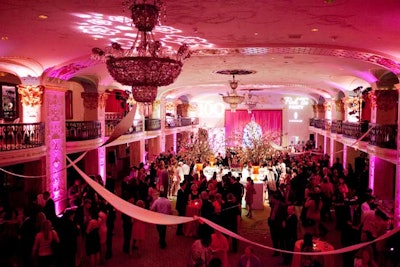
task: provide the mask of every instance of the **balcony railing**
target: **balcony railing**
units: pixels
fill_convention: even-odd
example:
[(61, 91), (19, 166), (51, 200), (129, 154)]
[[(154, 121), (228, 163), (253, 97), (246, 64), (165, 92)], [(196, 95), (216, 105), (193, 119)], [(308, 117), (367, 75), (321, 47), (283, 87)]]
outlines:
[(44, 123), (5, 123), (0, 125), (0, 151), (8, 151), (39, 147), (45, 145), (45, 127)]
[(181, 120), (182, 119), (178, 118), (167, 117), (165, 123), (166, 121), (165, 126), (167, 128), (171, 128), (180, 127), (181, 125)]
[(101, 123), (98, 121), (67, 121), (66, 124), (66, 141), (80, 141), (87, 140), (96, 139), (101, 137)]
[(369, 134), (369, 144), (383, 148), (396, 149), (397, 149), (397, 130), (398, 124), (390, 125), (369, 124), (370, 127), (373, 127)]
[(199, 118), (195, 117), (187, 117), (177, 118), (167, 117), (166, 120), (166, 128), (172, 128), (184, 126), (197, 125), (199, 124)]
[[(143, 124), (142, 120), (134, 120), (128, 131), (124, 133), (124, 135), (137, 133), (143, 131)], [(116, 126), (120, 121), (121, 120), (106, 120), (105, 123), (105, 136), (110, 136), (113, 132), (114, 131)]]
[(331, 129), (331, 133), (342, 134), (342, 120), (333, 120), (332, 122)]
[(316, 128), (325, 130), (325, 120), (323, 119), (314, 119), (314, 127)]
[[(364, 121), (362, 122), (343, 122), (342, 124), (342, 128), (343, 136), (349, 138), (355, 139), (359, 139), (362, 135), (368, 131), (368, 121)], [(363, 141), (367, 141), (369, 140), (369, 136), (367, 135), (361, 140)]]
[(124, 113), (118, 112), (105, 112), (105, 121), (118, 121), (118, 122), (122, 120), (124, 116)]
[(152, 119), (146, 118), (145, 121), (145, 130), (147, 131), (151, 131), (160, 130), (161, 128), (161, 120), (159, 119)]

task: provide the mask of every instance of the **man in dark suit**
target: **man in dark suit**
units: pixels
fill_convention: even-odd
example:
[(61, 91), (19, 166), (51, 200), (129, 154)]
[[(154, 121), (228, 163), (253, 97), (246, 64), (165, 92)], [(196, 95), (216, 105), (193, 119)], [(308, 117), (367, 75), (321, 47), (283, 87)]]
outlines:
[[(186, 207), (188, 203), (188, 195), (186, 190), (187, 184), (186, 180), (185, 182), (180, 183), (180, 188), (177, 193), (176, 208), (177, 211), (179, 216), (185, 216), (186, 211)], [(176, 235), (183, 235), (183, 224), (178, 224), (177, 228)]]
[[(284, 249), (288, 251), (294, 251), (295, 242), (297, 241), (297, 231), (298, 221), (297, 216), (295, 213), (295, 209), (293, 205), (291, 205), (287, 207), (287, 211), (288, 217), (283, 221), (284, 239)], [(286, 253), (284, 254), (283, 255), (283, 265), (287, 265), (291, 262), (292, 256), (292, 254)]]
[[(222, 205), (221, 218), (221, 222), (223, 227), (235, 233), (238, 233), (238, 228), (240, 220), (241, 219), (239, 205), (233, 193), (228, 193), (226, 199), (228, 200)], [(232, 237), (232, 250), (235, 254), (238, 250), (238, 241), (237, 239)]]
[[(273, 245), (273, 248), (279, 249), (283, 249), (283, 223), (287, 217), (287, 211), (283, 196), (279, 192), (275, 192), (270, 198), (270, 203), (271, 209), (270, 216), (268, 219), (268, 223), (270, 230), (271, 237)], [(273, 256), (278, 256), (280, 253), (275, 250)]]
[(43, 199), (45, 200), (45, 204), (43, 208), (43, 212), (46, 216), (46, 218), (52, 222), (53, 226), (55, 226), (57, 217), (56, 215), (54, 199), (50, 198), (50, 194), (48, 191), (44, 191), (46, 192), (43, 192)]

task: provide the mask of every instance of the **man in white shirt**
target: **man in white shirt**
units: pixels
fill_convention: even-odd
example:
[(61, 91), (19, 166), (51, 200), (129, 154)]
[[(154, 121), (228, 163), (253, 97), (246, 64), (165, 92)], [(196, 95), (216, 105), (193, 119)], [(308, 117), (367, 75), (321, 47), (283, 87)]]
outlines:
[(179, 178), (179, 182), (183, 182), (184, 181), (184, 177), (183, 162), (179, 162), (177, 167), (176, 170), (177, 178)]
[(371, 210), (371, 206), (370, 208), (371, 203), (374, 203), (374, 197), (372, 196), (366, 196), (365, 203), (364, 201), (361, 205), (361, 215), (370, 210)]
[(185, 175), (189, 175), (190, 173), (190, 166), (186, 163), (188, 162), (184, 162), (183, 166), (182, 164), (183, 174)]

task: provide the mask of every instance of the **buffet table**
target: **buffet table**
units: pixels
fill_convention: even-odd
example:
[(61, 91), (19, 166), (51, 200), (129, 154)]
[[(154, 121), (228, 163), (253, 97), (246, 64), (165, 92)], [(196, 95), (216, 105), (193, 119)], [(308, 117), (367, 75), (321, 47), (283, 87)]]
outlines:
[[(334, 247), (330, 244), (324, 241), (319, 240), (314, 238), (313, 243), (313, 248), (314, 252), (318, 252), (333, 251)], [(319, 255), (314, 257), (325, 267), (335, 267), (334, 259), (334, 255)], [(294, 254), (293, 256), (292, 263), (292, 267), (300, 267), (302, 262), (302, 255), (298, 254)], [(303, 242), (303, 240), (298, 240), (297, 242), (296, 240), (294, 251), (296, 252), (300, 252)]]

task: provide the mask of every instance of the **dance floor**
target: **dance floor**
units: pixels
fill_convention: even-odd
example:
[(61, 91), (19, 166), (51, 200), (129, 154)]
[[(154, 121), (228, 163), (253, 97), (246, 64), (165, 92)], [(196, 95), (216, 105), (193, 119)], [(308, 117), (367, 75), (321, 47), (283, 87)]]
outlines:
[[(140, 246), (138, 250), (133, 251), (131, 255), (124, 254), (122, 251), (122, 223), (120, 219), (120, 214), (118, 214), (115, 226), (113, 242), (113, 257), (105, 262), (105, 266), (111, 266), (126, 267), (130, 266), (141, 267), (157, 266), (168, 267), (186, 267), (187, 260), (189, 255), (190, 248), (195, 239), (195, 237), (175, 236), (176, 226), (169, 226), (167, 230), (167, 249), (160, 249), (158, 245), (158, 237), (155, 225), (147, 225), (146, 234), (147, 239)], [(253, 218), (249, 219), (245, 215), (247, 211), (243, 208), (242, 212), (242, 221), (239, 234), (252, 241), (268, 246), (272, 246), (267, 220), (269, 213), (269, 207), (266, 203), (264, 210), (257, 210), (253, 211)], [(254, 246), (256, 255), (260, 257), (263, 266), (281, 266), (282, 257), (272, 257), (273, 252), (266, 249)], [(244, 242), (239, 242), (239, 252), (235, 253), (229, 252), (228, 256), (229, 260), (229, 266), (236, 267), (238, 260), (243, 253), (245, 248), (248, 244)], [(327, 225), (330, 230), (326, 237), (327, 241), (335, 246), (340, 244), (339, 235), (334, 229), (334, 224), (331, 223)], [(335, 262), (338, 267), (342, 266), (342, 260), (340, 256), (335, 256)], [(303, 235), (300, 228), (299, 230), (299, 237)]]

